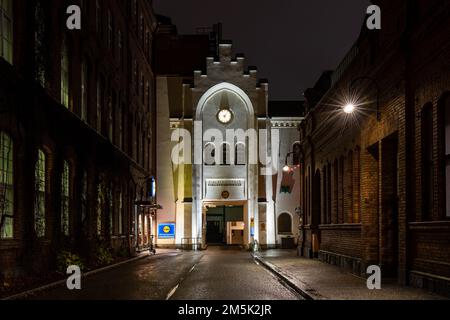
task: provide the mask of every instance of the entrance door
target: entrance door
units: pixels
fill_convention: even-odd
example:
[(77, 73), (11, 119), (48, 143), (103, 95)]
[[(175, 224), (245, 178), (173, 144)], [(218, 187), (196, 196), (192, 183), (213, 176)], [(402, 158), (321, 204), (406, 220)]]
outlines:
[[(242, 240), (243, 238), (243, 232), (245, 225), (243, 221), (244, 219), (244, 210), (243, 206), (212, 206), (207, 209), (206, 216), (206, 244), (233, 244), (233, 242), (240, 242), (239, 238), (242, 232)], [(233, 241), (229, 240), (232, 233), (233, 230), (235, 237)]]

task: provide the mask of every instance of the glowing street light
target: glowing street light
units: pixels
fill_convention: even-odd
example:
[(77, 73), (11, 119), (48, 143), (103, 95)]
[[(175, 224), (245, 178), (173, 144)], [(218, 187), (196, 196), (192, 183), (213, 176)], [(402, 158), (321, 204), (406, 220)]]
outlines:
[(352, 114), (355, 110), (355, 105), (350, 103), (346, 105), (343, 108), (344, 112), (348, 114)]

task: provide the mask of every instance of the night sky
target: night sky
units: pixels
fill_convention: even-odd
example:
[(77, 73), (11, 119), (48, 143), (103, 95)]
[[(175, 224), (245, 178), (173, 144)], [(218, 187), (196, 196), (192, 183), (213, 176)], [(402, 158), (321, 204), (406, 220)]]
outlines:
[(197, 27), (211, 26), (215, 23), (222, 22), (224, 39), (233, 41), (235, 53), (244, 53), (247, 59), (247, 65), (256, 66), (259, 72), (259, 78), (269, 78), (271, 100), (302, 100), (302, 93), (314, 84), (324, 70), (335, 69), (357, 38), (364, 20), (366, 8), (370, 4), (368, 0), (207, 0), (153, 0), (156, 13), (171, 17), (180, 34), (194, 34)]

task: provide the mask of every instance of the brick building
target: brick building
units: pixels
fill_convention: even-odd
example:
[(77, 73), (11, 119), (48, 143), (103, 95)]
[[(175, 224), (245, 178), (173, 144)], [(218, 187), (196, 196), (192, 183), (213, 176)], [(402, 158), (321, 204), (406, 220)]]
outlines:
[[(147, 211), (141, 215), (135, 208), (135, 201), (151, 201), (149, 177), (154, 175), (154, 110), (155, 106), (154, 79), (151, 65), (153, 36), (157, 25), (150, 1), (142, 0), (114, 1), (50, 1), (1, 0), (0, 5), (0, 258), (0, 281), (24, 274), (37, 273), (55, 269), (57, 256), (64, 250), (80, 255), (91, 266), (102, 262), (96, 261), (100, 247), (110, 251), (112, 255), (129, 255), (149, 244), (151, 212)], [(69, 31), (66, 27), (66, 7), (78, 3), (82, 12), (82, 29)]]
[[(303, 223), (300, 234), (300, 254), (349, 268), (358, 274), (365, 274), (367, 266), (374, 264), (381, 265), (383, 276), (397, 278), (400, 283), (412, 285), (448, 293), (450, 281), (450, 173), (449, 161), (450, 143), (450, 3), (443, 1), (375, 1), (382, 9), (382, 30), (370, 31), (364, 26), (358, 40), (335, 72), (325, 72), (315, 86), (305, 92), (308, 114), (300, 129), (304, 165), (302, 169), (302, 193)], [(347, 114), (342, 107), (348, 105), (348, 112), (355, 108), (354, 112)]]

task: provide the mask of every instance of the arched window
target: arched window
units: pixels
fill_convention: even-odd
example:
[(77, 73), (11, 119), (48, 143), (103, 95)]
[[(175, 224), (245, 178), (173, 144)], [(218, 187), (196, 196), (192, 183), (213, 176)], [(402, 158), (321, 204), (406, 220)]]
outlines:
[(301, 144), (299, 143), (295, 143), (293, 146), (293, 165), (295, 166), (300, 165), (301, 161)]
[(68, 162), (64, 161), (62, 174), (61, 181), (61, 231), (63, 235), (68, 236), (70, 235), (69, 226), (69, 216), (70, 194), (70, 167)]
[(13, 17), (12, 0), (1, 0), (0, 3), (0, 57), (2, 57), (8, 62), (12, 65), (13, 59)]
[(209, 166), (213, 166), (216, 165), (216, 161), (215, 157), (216, 157), (215, 147), (214, 143), (208, 143), (205, 145), (204, 152), (204, 161), (205, 165)]
[(98, 237), (101, 237), (103, 234), (102, 229), (103, 231), (103, 217), (104, 197), (104, 189), (102, 183), (100, 183), (97, 187), (97, 208), (96, 212), (97, 220), (96, 226), (97, 234)]
[(35, 35), (34, 40), (35, 76), (36, 80), (40, 83), (42, 87), (45, 87), (46, 82), (47, 78), (47, 53), (48, 47), (46, 43), (46, 32), (47, 34), (46, 25), (47, 17), (40, 1), (37, 1), (34, 10), (34, 26), (35, 30), (34, 35)]
[(422, 148), (421, 147), (422, 156), (422, 220), (430, 220), (432, 216), (433, 208), (433, 159), (433, 113), (432, 104), (428, 104), (423, 107), (421, 122), (421, 140)]
[(222, 165), (231, 165), (231, 148), (229, 144), (227, 143), (223, 143), (222, 148)]
[(12, 239), (14, 235), (13, 233), (14, 217), (14, 194), (13, 163), (14, 156), (13, 155), (13, 143), (11, 139), (7, 134), (0, 132), (0, 239)]
[(61, 48), (61, 104), (68, 108), (69, 108), (69, 60), (67, 44), (66, 36), (64, 34), (63, 37)]
[(445, 131), (445, 158), (446, 180), (446, 190), (445, 195), (446, 193), (446, 217), (450, 219), (450, 97), (447, 97), (445, 101), (444, 107)]
[(281, 234), (291, 234), (292, 232), (292, 219), (290, 214), (286, 213), (282, 213), (278, 218), (278, 233)]
[(123, 195), (123, 189), (121, 186), (119, 196), (118, 202), (119, 200), (118, 211), (119, 209), (118, 220), (118, 234), (121, 235), (124, 233), (123, 230), (124, 209), (123, 200), (124, 200)]
[(35, 228), (36, 236), (39, 238), (45, 237), (46, 225), (46, 155), (42, 150), (38, 150), (38, 154), (37, 159), (35, 166), (35, 208), (34, 212), (35, 224)]
[(236, 162), (235, 160), (236, 165), (245, 165), (246, 163), (246, 145), (243, 143), (237, 143), (235, 149), (235, 156)]

